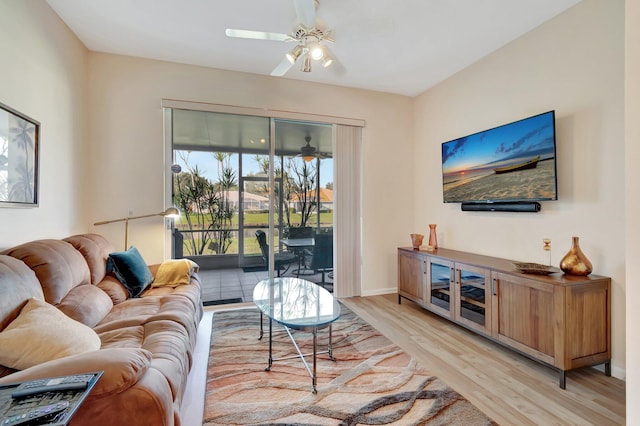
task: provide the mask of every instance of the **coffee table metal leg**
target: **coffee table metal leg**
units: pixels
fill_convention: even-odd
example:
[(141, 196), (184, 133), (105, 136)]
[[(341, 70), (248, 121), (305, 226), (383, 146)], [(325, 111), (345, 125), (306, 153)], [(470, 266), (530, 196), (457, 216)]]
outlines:
[(273, 321), (270, 317), (269, 322), (269, 352), (268, 365), (265, 369), (265, 371), (270, 371), (271, 367), (273, 363), (272, 350), (272, 337)]
[(316, 384), (317, 370), (316, 365), (317, 367), (317, 329), (314, 327), (312, 331), (313, 337), (313, 366), (312, 383), (313, 391), (311, 391), (315, 394), (317, 393)]
[(259, 339), (257, 340), (262, 340), (263, 336), (263, 314), (261, 310), (260, 312), (260, 332)]
[(329, 325), (329, 340), (327, 353), (328, 353), (330, 359), (335, 362), (336, 360), (333, 355), (332, 352), (332, 325)]

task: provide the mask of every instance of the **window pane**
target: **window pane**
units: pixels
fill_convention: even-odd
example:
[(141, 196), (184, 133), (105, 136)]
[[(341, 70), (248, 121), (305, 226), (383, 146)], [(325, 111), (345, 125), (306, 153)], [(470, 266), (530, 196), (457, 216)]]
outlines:
[(174, 173), (174, 203), (181, 213), (180, 217), (175, 222), (175, 226), (184, 236), (184, 255), (227, 254), (238, 252), (237, 230), (238, 226), (238, 155), (230, 153), (174, 150), (175, 162), (180, 168), (179, 172)]

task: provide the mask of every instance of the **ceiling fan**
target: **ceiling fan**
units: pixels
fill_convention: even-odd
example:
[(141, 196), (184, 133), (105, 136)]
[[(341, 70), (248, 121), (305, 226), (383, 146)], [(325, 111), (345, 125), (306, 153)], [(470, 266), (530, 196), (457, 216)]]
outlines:
[(311, 137), (307, 135), (305, 138), (306, 145), (301, 147), (300, 152), (297, 156), (302, 158), (305, 162), (309, 162), (316, 158), (322, 159), (330, 157), (326, 155), (317, 151), (315, 147), (310, 145)]
[(228, 37), (291, 42), (296, 42), (295, 46), (287, 53), (280, 64), (271, 72), (271, 76), (282, 76), (290, 70), (300, 57), (302, 57), (302, 63), (301, 72), (311, 72), (311, 60), (320, 61), (323, 67), (328, 67), (335, 61), (327, 46), (322, 42), (332, 42), (336, 41), (331, 37), (331, 30), (324, 30), (316, 27), (316, 9), (318, 5), (318, 0), (293, 0), (298, 21), (297, 25), (291, 34), (286, 34), (226, 28), (225, 33)]

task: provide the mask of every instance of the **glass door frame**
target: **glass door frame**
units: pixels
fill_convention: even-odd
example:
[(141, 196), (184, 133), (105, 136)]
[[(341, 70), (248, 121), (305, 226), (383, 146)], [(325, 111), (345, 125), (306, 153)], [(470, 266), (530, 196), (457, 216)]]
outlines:
[[(340, 134), (338, 141), (334, 135), (334, 143), (346, 141), (345, 159), (339, 168), (341, 170), (362, 170), (362, 156), (361, 152), (362, 136), (361, 130), (366, 124), (364, 119), (332, 116), (272, 109), (200, 102), (163, 98), (161, 102), (164, 124), (164, 200), (165, 206), (172, 206), (172, 199), (172, 140), (171, 111), (176, 109), (249, 115), (272, 118), (278, 118), (332, 125), (335, 133)], [(360, 274), (362, 242), (360, 234), (361, 214), (358, 206), (361, 195), (361, 183), (357, 173), (346, 173), (351, 178), (345, 186), (356, 193), (358, 202), (353, 204), (353, 195), (343, 200), (344, 196), (338, 197), (344, 205), (345, 212), (356, 212), (356, 216), (340, 214), (334, 201), (334, 230), (339, 232), (334, 235), (334, 250), (338, 247), (336, 260), (344, 260), (344, 267), (335, 273), (350, 283), (345, 286), (346, 292), (341, 291), (339, 281), (333, 288), (344, 296), (359, 295), (361, 285)], [(173, 242), (171, 221), (167, 221), (164, 234), (165, 258), (171, 258)], [(356, 229), (344, 234), (337, 229), (338, 224), (346, 229)], [(355, 255), (351, 251), (347, 257), (340, 253), (350, 249), (355, 250)], [(337, 172), (334, 168), (334, 185), (336, 176), (345, 174), (344, 171)], [(335, 246), (340, 241), (343, 246)], [(339, 247), (350, 247), (344, 250)], [(339, 217), (337, 223), (336, 213)]]
[[(261, 226), (246, 225), (244, 222), (245, 217), (244, 200), (244, 182), (269, 182), (269, 177), (249, 176), (240, 176), (238, 182), (239, 190), (243, 196), (239, 198), (238, 229), (244, 232), (239, 232), (238, 251), (238, 267), (249, 266), (251, 265), (246, 262), (246, 258), (255, 256), (248, 256), (245, 252), (245, 231), (249, 229), (257, 230), (265, 227)], [(276, 178), (275, 181), (279, 187), (279, 191), (277, 191), (280, 195), (278, 201), (282, 207), (283, 202), (282, 197), (283, 182), (281, 178)], [(283, 223), (282, 214), (280, 214), (277, 227), (280, 232), (283, 228)]]

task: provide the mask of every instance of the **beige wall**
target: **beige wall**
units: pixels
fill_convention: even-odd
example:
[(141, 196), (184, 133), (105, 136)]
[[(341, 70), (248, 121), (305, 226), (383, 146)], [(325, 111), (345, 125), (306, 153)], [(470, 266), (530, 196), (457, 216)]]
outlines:
[[(416, 200), (414, 231), (426, 231), (427, 223), (437, 223), (440, 246), (523, 261), (544, 262), (543, 239), (552, 239), (551, 261), (556, 266), (570, 247), (571, 235), (579, 236), (582, 249), (594, 266), (594, 273), (612, 277), (613, 373), (624, 378), (625, 362), (625, 241), (624, 119), (624, 5), (622, 1), (585, 0), (558, 17), (513, 42), (433, 88), (415, 99), (415, 153), (414, 196)], [(462, 212), (459, 204), (442, 203), (441, 143), (449, 140), (552, 109), (556, 112), (559, 201), (542, 202), (542, 211), (538, 213)]]
[(21, 112), (41, 123), (39, 208), (0, 208), (0, 250), (33, 239), (50, 237), (57, 238), (66, 236), (86, 229), (86, 215), (82, 208), (81, 198), (83, 177), (86, 173), (85, 164), (85, 137), (87, 115), (85, 110), (86, 68), (87, 51), (44, 2), (1, 0), (0, 8), (0, 102)]
[(627, 352), (627, 380), (626, 384), (627, 398), (627, 424), (632, 425), (640, 424), (640, 407), (638, 403), (640, 392), (640, 341), (639, 335), (640, 313), (636, 301), (640, 299), (640, 290), (636, 260), (640, 258), (640, 223), (637, 219), (640, 215), (640, 169), (637, 164), (640, 158), (640, 89), (640, 28), (637, 24), (640, 20), (640, 0), (627, 0), (625, 6), (626, 10), (625, 33), (625, 108), (625, 121), (626, 133), (625, 138), (626, 180), (626, 213), (627, 217), (626, 236), (626, 270), (628, 281), (626, 299), (628, 328), (626, 332)]
[[(401, 190), (411, 181), (412, 100), (406, 97), (198, 67), (105, 54), (91, 53), (89, 69), (90, 100), (88, 105), (92, 119), (90, 132), (91, 150), (88, 162), (92, 171), (90, 178), (92, 189), (88, 205), (90, 221), (124, 217), (131, 207), (136, 215), (162, 211), (166, 205), (163, 196), (163, 131), (161, 102), (162, 98), (282, 110), (364, 119), (366, 123), (363, 133), (363, 281), (369, 293), (381, 292), (395, 286), (395, 250), (404, 218), (409, 218), (412, 207), (410, 191)], [(164, 257), (163, 247), (162, 218), (157, 217), (130, 223), (130, 244), (136, 244), (148, 261), (159, 261)], [(123, 244), (123, 224), (115, 224), (94, 228), (119, 246)]]

